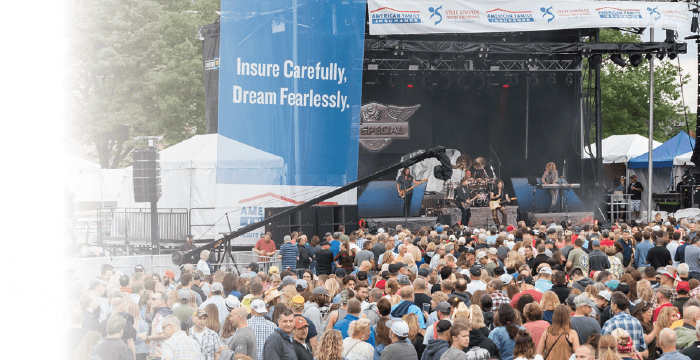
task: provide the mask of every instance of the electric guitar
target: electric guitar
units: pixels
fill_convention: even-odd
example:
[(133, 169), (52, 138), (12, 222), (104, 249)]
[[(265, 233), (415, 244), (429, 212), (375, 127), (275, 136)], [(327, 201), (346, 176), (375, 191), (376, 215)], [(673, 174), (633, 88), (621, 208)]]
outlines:
[(407, 189), (399, 189), (398, 192), (399, 197), (403, 199), (405, 197), (406, 193), (407, 192), (411, 190), (425, 182), (429, 180), (428, 179), (424, 179), (419, 182), (419, 183), (414, 185)]
[(466, 201), (460, 202), (458, 207), (463, 210), (470, 208), (470, 206), (471, 202), (472, 202), (480, 196), (478, 195)]
[(517, 200), (517, 198), (513, 197), (506, 201), (507, 200), (502, 200), (498, 201), (498, 200), (489, 202), (489, 206), (491, 210), (494, 210), (499, 208), (503, 206), (501, 205), (505, 203), (510, 203), (510, 201), (515, 200)]

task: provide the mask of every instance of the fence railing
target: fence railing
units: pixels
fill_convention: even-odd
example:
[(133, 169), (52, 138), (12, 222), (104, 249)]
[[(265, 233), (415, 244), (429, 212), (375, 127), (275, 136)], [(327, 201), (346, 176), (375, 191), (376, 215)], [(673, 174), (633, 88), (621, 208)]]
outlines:
[(231, 253), (234, 262), (227, 261), (231, 259), (225, 259), (226, 261), (221, 262), (220, 265), (229, 268), (235, 267), (240, 275), (246, 273), (246, 268), (253, 262), (257, 263), (259, 267), (259, 271), (263, 271), (268, 274), (271, 266), (276, 266), (279, 270), (281, 266), (281, 261), (279, 258), (275, 257), (260, 256), (252, 251), (237, 251)]
[[(146, 243), (150, 242), (151, 232), (151, 228), (150, 209), (134, 208), (105, 208), (97, 210), (97, 222), (102, 223), (101, 234), (104, 241), (128, 241), (133, 243), (137, 243), (141, 242)], [(158, 208), (158, 223), (160, 244), (177, 243), (182, 243), (189, 232), (189, 215), (186, 208)]]

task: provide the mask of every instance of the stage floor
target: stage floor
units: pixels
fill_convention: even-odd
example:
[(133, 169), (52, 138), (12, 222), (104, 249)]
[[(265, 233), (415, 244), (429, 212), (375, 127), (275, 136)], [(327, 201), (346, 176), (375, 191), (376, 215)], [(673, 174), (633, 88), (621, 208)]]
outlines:
[[(444, 214), (450, 217), (449, 226), (453, 225), (457, 223), (461, 220), (461, 211), (457, 208), (440, 208), (435, 210), (442, 212), (443, 216), (439, 217), (435, 216), (408, 217), (408, 219), (401, 217), (373, 218), (365, 219), (370, 227), (384, 228), (386, 230), (391, 229), (395, 229), (397, 225), (401, 225), (405, 228), (408, 227), (412, 232), (417, 230), (424, 226), (434, 227), (437, 222), (441, 219), (440, 223), (447, 224), (444, 218)], [(472, 207), (470, 222), (468, 226), (471, 228), (487, 228), (494, 225), (491, 211), (489, 207)], [(505, 206), (507, 217), (507, 225), (516, 225), (517, 221), (517, 214), (518, 206)], [(500, 211), (498, 214), (500, 219)]]

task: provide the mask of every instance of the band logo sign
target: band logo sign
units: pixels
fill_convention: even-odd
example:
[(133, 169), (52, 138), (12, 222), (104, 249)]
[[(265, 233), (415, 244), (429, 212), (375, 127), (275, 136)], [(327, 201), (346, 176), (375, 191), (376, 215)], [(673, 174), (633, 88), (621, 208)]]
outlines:
[(596, 9), (596, 10), (601, 18), (608, 19), (619, 19), (623, 18), (627, 19), (642, 18), (641, 11), (637, 9), (622, 9), (610, 7), (604, 7)]
[(416, 112), (420, 105), (416, 105), (404, 107), (392, 105), (388, 105), (372, 102), (361, 106), (360, 123), (360, 145), (364, 148), (370, 151), (379, 151), (384, 149), (391, 143), (392, 139), (409, 139), (410, 135), (408, 119)]
[(488, 22), (497, 23), (513, 23), (534, 22), (534, 18), (531, 11), (510, 11), (498, 8), (492, 10), (486, 11), (487, 17)]
[(462, 23), (473, 22), (480, 19), (480, 15), (479, 10), (473, 10), (462, 9), (458, 10), (445, 10), (446, 18), (447, 22)]
[(370, 17), (372, 24), (398, 24), (421, 23), (421, 18), (420, 11), (404, 11), (386, 7), (380, 8), (370, 12)]

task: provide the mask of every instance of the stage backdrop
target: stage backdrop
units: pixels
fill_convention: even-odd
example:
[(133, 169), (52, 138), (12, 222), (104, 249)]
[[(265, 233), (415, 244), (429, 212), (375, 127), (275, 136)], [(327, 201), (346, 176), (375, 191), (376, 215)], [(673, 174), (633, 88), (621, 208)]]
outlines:
[[(263, 153), (283, 158), (284, 176), (272, 178), (221, 176), (223, 169), (217, 169), (217, 216), (227, 212), (231, 226), (219, 216), (216, 231), (227, 232), (262, 219), (265, 207), (296, 205), (355, 180), (357, 175), (359, 128), (365, 17), (365, 2), (333, 0), (322, 1), (296, 0), (236, 1), (223, 0), (221, 5), (218, 130), (221, 135), (250, 146)], [(356, 204), (356, 191), (351, 191), (329, 199), (328, 204)], [(234, 241), (236, 245), (252, 244), (263, 234), (260, 229)], [(227, 152), (219, 144), (219, 157)]]
[(620, 27), (651, 27), (667, 29), (687, 29), (690, 25), (690, 14), (688, 4), (683, 2), (617, 1), (559, 1), (545, 2), (533, 0), (503, 1), (449, 0), (439, 2), (428, 2), (421, 0), (368, 0), (370, 32), (373, 35), (443, 33), (465, 33), (510, 32), (585, 28)]

